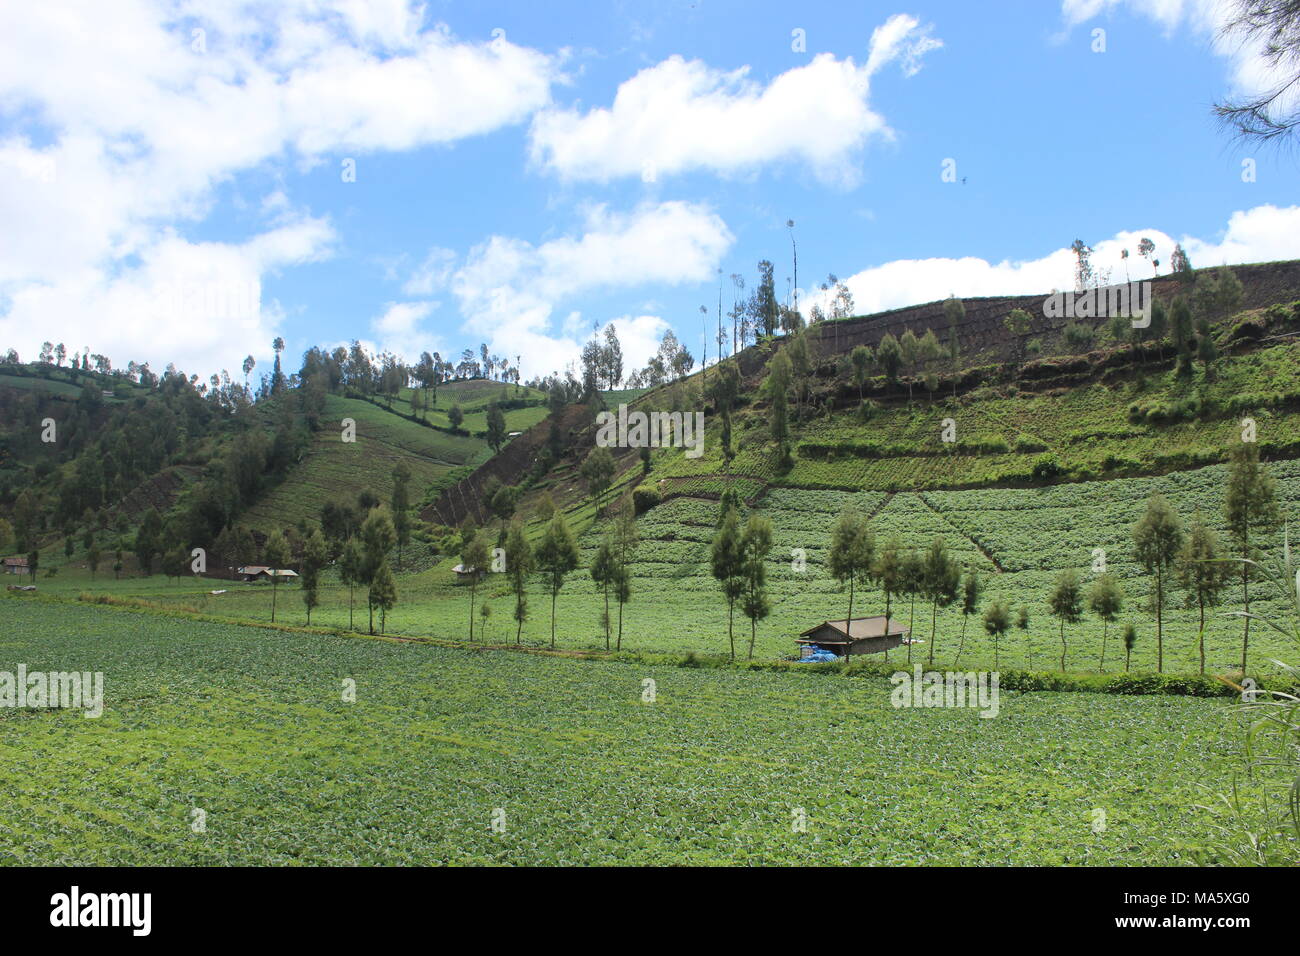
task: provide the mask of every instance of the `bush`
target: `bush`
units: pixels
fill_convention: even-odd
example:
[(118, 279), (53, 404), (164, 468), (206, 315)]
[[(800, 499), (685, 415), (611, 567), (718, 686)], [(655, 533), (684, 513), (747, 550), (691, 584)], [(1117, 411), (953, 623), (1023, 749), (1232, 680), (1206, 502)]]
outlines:
[(634, 510), (637, 515), (643, 514), (658, 505), (661, 501), (661, 496), (657, 488), (652, 485), (643, 485), (636, 488), (633, 493)]
[(1040, 456), (1034, 463), (1031, 470), (1031, 477), (1037, 480), (1048, 480), (1066, 474), (1056, 455), (1048, 453)]

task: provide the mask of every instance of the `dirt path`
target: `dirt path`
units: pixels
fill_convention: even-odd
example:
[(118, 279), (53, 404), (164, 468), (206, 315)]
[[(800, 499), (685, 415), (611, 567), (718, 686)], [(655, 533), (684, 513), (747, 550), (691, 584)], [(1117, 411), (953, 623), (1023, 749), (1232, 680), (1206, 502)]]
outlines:
[(948, 526), (971, 543), (974, 547), (992, 563), (998, 573), (1005, 573), (1005, 569), (996, 556), (954, 523), (949, 517), (933, 505), (926, 497), (924, 493), (914, 492), (916, 496), (923, 504), (943, 521)]

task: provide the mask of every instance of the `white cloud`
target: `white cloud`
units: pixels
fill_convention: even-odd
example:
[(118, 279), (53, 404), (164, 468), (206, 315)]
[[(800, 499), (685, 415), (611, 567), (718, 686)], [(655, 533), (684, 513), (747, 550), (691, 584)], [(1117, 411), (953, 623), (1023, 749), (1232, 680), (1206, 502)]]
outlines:
[(809, 63), (778, 75), (765, 86), (751, 79), (748, 67), (726, 72), (676, 55), (640, 72), (620, 85), (610, 108), (542, 110), (534, 116), (529, 136), (532, 161), (568, 180), (606, 181), (627, 175), (654, 181), (660, 176), (702, 169), (726, 175), (747, 172), (765, 164), (790, 161), (807, 165), (823, 180), (849, 184), (856, 179), (856, 155), (870, 137), (890, 138), (892, 134), (884, 119), (868, 105), (869, 78), (890, 62), (898, 61), (907, 75), (917, 72), (922, 55), (943, 45), (913, 18), (897, 14), (874, 32), (865, 66), (823, 52)]
[(456, 253), (452, 250), (440, 247), (432, 247), (423, 261), (411, 274), (402, 286), (403, 293), (410, 296), (430, 295), (437, 290), (444, 288), (449, 280), (456, 260)]
[[(1288, 81), (1285, 70), (1271, 65), (1264, 56), (1262, 44), (1257, 41), (1245, 42), (1237, 33), (1225, 33), (1225, 29), (1235, 18), (1239, 11), (1238, 0), (1061, 0), (1061, 11), (1067, 29), (1124, 8), (1155, 22), (1168, 35), (1183, 26), (1208, 42), (1215, 54), (1228, 60), (1230, 87), (1227, 98), (1248, 98), (1278, 89)], [(1285, 114), (1300, 107), (1300, 88), (1293, 87), (1276, 101), (1277, 110)]]
[[(0, 4), (0, 115), (11, 129), (0, 144), (0, 338), (29, 354), (42, 339), (74, 341), (94, 332), (95, 347), (121, 360), (175, 361), (194, 371), (216, 371), (229, 354), (267, 356), (278, 305), (258, 303), (257, 319), (228, 326), (216, 337), (199, 322), (173, 322), (165, 334), (141, 335), (124, 305), (139, 298), (157, 302), (178, 285), (214, 282), (225, 288), (261, 287), (261, 272), (326, 256), (335, 238), (328, 223), (292, 209), (288, 197), (274, 192), (263, 203), (264, 231), (241, 242), (188, 242), (179, 231), (207, 218), (216, 200), (216, 188), (243, 171), (288, 159), (311, 165), (327, 152), (348, 156), (448, 143), (522, 121), (550, 100), (550, 85), (559, 78), (560, 59), (502, 41), (466, 42), (424, 22), (424, 5), (404, 0), (232, 0), (226, 3), (191, 0), (71, 0), (58, 4)], [(123, 314), (121, 329), (103, 319)]]
[[(1075, 255), (1067, 248), (1060, 248), (1034, 260), (990, 262), (977, 257), (898, 260), (870, 267), (843, 280), (853, 294), (857, 313), (866, 314), (932, 301), (951, 295), (962, 297), (1034, 294), (1074, 288)], [(1233, 213), (1221, 234), (1208, 239), (1184, 235), (1176, 238), (1156, 228), (1125, 231), (1093, 244), (1092, 262), (1096, 270), (1110, 269), (1110, 282), (1151, 277), (1154, 266), (1137, 256), (1138, 239), (1148, 237), (1157, 245), (1153, 257), (1161, 261), (1161, 275), (1169, 272), (1169, 257), (1176, 242), (1181, 243), (1195, 268), (1300, 258), (1300, 206), (1280, 207), (1266, 205)], [(806, 315), (814, 303), (827, 307), (825, 295), (819, 292), (800, 303)], [(1127, 274), (1119, 252), (1129, 249)]]
[(942, 41), (933, 37), (929, 26), (922, 27), (916, 18), (905, 14), (895, 14), (873, 31), (866, 68), (867, 75), (873, 75), (890, 62), (898, 60), (905, 75), (914, 76), (921, 68), (921, 59), (925, 54), (943, 46)]
[(255, 236), (243, 244), (190, 242), (166, 230), (140, 251), (138, 264), (128, 267), (85, 264), (70, 269), (54, 282), (19, 283), (8, 293), (0, 323), (0, 339), (32, 361), (41, 341), (65, 341), (70, 351), (86, 346), (110, 356), (121, 367), (129, 360), (149, 361), (156, 371), (169, 362), (190, 373), (208, 374), (226, 368), (234, 373), (246, 353), (265, 356), (284, 316), (280, 303), (263, 299), (262, 278), (287, 267), (325, 258), (336, 236), (326, 220), (306, 217)]
[(440, 304), (435, 301), (415, 301), (411, 302), (390, 302), (385, 305), (384, 312), (371, 322), (372, 330), (378, 338), (377, 351), (390, 351), (403, 357), (408, 363), (413, 363), (423, 351), (442, 351), (441, 341), (424, 327), (424, 320), (434, 313)]
[[(670, 326), (668, 322), (656, 315), (625, 315), (611, 320), (599, 329), (599, 333), (603, 338), (606, 326), (613, 325), (623, 354), (623, 368), (625, 376), (645, 366), (652, 355), (656, 353), (661, 339)], [(699, 359), (699, 348), (691, 350)]]
[[(641, 205), (629, 213), (613, 213), (605, 205), (588, 208), (582, 234), (557, 238), (536, 246), (516, 238), (493, 236), (473, 249), (449, 282), (470, 334), (484, 337), (493, 351), (521, 358), (521, 373), (526, 377), (561, 369), (576, 359), (586, 335), (580, 316), (572, 313), (556, 329), (552, 314), (568, 297), (597, 290), (632, 288), (652, 283), (669, 285), (712, 281), (719, 263), (735, 239), (724, 222), (707, 207), (679, 201)], [(659, 317), (644, 315), (620, 320), (630, 325), (627, 354), (643, 364), (648, 337), (668, 326)]]

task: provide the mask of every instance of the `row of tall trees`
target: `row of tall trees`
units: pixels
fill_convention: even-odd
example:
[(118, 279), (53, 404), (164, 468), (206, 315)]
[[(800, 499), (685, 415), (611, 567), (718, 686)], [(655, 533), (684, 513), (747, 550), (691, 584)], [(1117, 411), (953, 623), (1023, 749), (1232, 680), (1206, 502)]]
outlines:
[[(1258, 541), (1277, 526), (1279, 518), (1274, 480), (1260, 461), (1257, 444), (1244, 442), (1233, 453), (1224, 501), (1224, 516), (1231, 541), (1231, 553), (1221, 545), (1215, 530), (1198, 514), (1187, 528), (1164, 495), (1154, 494), (1132, 530), (1136, 563), (1150, 576), (1150, 608), (1155, 618), (1157, 671), (1163, 672), (1164, 620), (1169, 591), (1180, 586), (1187, 606), (1199, 610), (1198, 645), (1201, 673), (1205, 672), (1206, 613), (1219, 605), (1231, 580), (1240, 580), (1243, 617), (1241, 669), (1244, 674), (1249, 664), (1250, 587), (1259, 554)], [(833, 529), (827, 559), (827, 572), (847, 590), (846, 629), (852, 617), (858, 589), (874, 584), (881, 588), (886, 619), (892, 620), (894, 598), (909, 598), (909, 634), (914, 633), (916, 599), (930, 604), (931, 628), (927, 662), (933, 665), (937, 642), (938, 610), (958, 604), (963, 618), (954, 666), (960, 662), (969, 617), (978, 614), (985, 586), (977, 570), (959, 565), (943, 536), (936, 536), (925, 550), (907, 549), (894, 534), (879, 546), (868, 519), (851, 506), (841, 513)], [(750, 655), (754, 644), (753, 628), (768, 612), (762, 563), (771, 547), (771, 527), (761, 515), (753, 515), (742, 531), (736, 498), (725, 495), (711, 549), (711, 571), (729, 605), (728, 638), (734, 660), (734, 632), (731, 621), (738, 601), (751, 621)], [(1068, 664), (1067, 625), (1078, 624), (1089, 611), (1104, 624), (1099, 670), (1104, 670), (1110, 629), (1124, 609), (1126, 599), (1120, 580), (1105, 571), (1086, 586), (1077, 570), (1065, 569), (1054, 579), (1046, 604), (1059, 625), (1062, 671)], [(994, 640), (996, 667), (999, 640), (1012, 624), (1012, 608), (997, 600), (986, 609), (982, 624)], [(1123, 631), (1127, 671), (1137, 629), (1129, 623)], [(1017, 622), (1027, 632), (1030, 612), (1021, 606)]]
[(751, 515), (742, 528), (739, 515), (740, 499), (734, 492), (729, 491), (723, 495), (718, 524), (711, 546), (710, 562), (711, 574), (719, 583), (728, 606), (728, 639), (731, 660), (735, 660), (734, 614), (737, 604), (750, 622), (751, 634), (747, 657), (752, 658), (755, 644), (757, 623), (770, 614), (771, 606), (768, 598), (765, 562), (772, 546), (773, 529), (770, 520), (757, 513)]
[[(494, 555), (484, 531), (467, 527), (463, 533), (460, 553), (462, 573), (469, 577), (470, 591), (469, 638), (474, 641), (475, 604), (479, 584), (492, 568), (505, 574), (514, 598), (513, 617), (516, 623), (516, 645), (522, 641), (522, 627), (529, 617), (528, 584), (535, 577), (540, 576), (550, 600), (550, 646), (555, 647), (558, 597), (569, 575), (581, 566), (581, 553), (563, 512), (544, 506), (537, 516), (547, 521), (536, 543), (529, 543), (522, 517), (514, 517), (503, 537), (501, 546)], [(632, 599), (631, 571), (638, 541), (634, 510), (629, 502), (617, 515), (596, 549), (589, 567), (590, 576), (604, 596), (604, 609), (601, 620), (606, 649), (621, 649), (625, 605)], [(610, 612), (610, 597), (617, 603), (617, 624)]]

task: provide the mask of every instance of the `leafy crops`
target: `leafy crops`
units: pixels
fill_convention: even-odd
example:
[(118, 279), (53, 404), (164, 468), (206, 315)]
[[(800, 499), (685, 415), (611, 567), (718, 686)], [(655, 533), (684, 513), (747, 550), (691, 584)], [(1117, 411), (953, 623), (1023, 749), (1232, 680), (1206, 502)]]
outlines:
[[(972, 710), (894, 710), (884, 679), (684, 669), (473, 652), (178, 621), (150, 614), (5, 599), (0, 669), (90, 669), (105, 672), (106, 713), (97, 721), (64, 711), (0, 711), (0, 862), (54, 864), (806, 863), (1163, 864), (1215, 859), (1194, 850), (1206, 828), (1198, 782), (1235, 757), (1223, 703), (1185, 698), (1121, 698), (1087, 694), (1003, 694), (999, 717), (981, 720)], [(343, 701), (343, 679), (356, 680), (356, 703)], [(655, 682), (655, 703), (643, 702), (647, 677)], [(195, 810), (204, 811), (205, 832), (194, 832)], [(1105, 830), (1094, 832), (1097, 809), (1105, 812)], [(806, 816), (806, 832), (794, 832), (798, 811)]]

